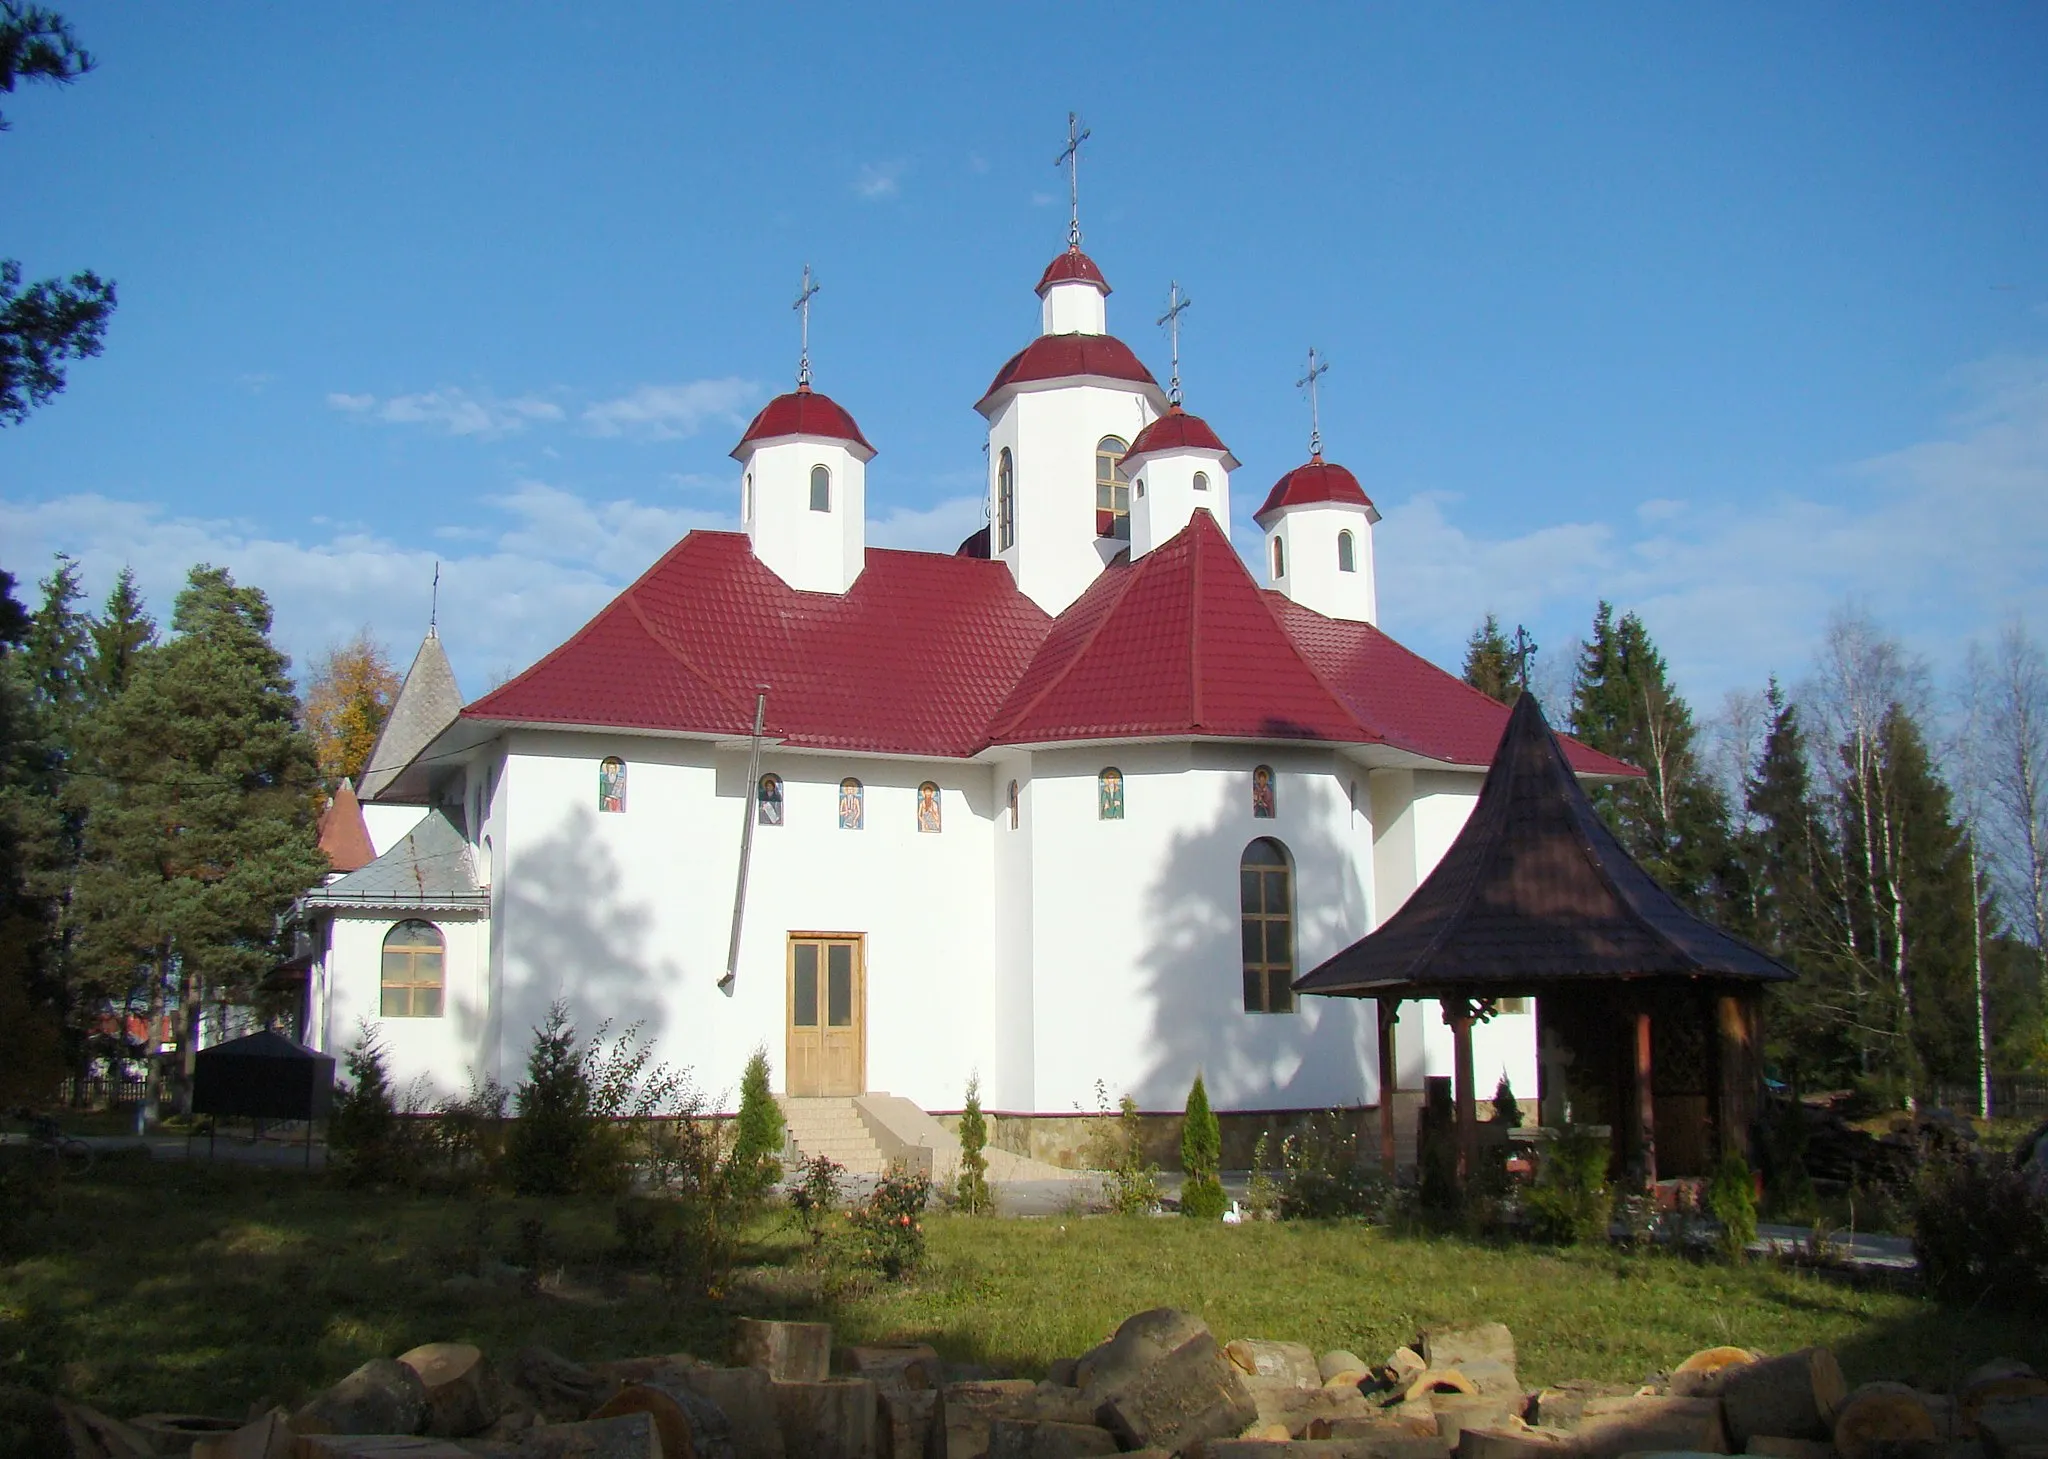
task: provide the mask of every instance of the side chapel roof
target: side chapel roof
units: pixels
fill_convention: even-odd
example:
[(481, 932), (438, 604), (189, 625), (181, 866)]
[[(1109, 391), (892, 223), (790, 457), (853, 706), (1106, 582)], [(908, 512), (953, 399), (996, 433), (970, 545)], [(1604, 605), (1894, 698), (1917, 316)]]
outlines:
[(309, 894), (304, 901), (310, 907), (443, 908), (479, 907), (488, 905), (488, 894), (478, 883), (466, 838), (443, 808), (435, 807), (404, 837), (371, 863)]
[(1757, 949), (1691, 914), (1629, 856), (1595, 811), (1533, 695), (1523, 694), (1511, 712), (1473, 812), (1434, 870), (1383, 926), (1295, 981), (1299, 991), (1332, 995), (1421, 997), (1533, 992), (1544, 985), (1661, 976), (1689, 976), (1755, 982), (1790, 980), (1795, 973)]
[(375, 858), (373, 843), (366, 826), (359, 800), (350, 781), (345, 777), (318, 820), (318, 844), (334, 871), (344, 873), (355, 871)]
[(797, 390), (775, 397), (755, 416), (730, 454), (742, 460), (756, 442), (783, 437), (805, 436), (836, 440), (855, 447), (864, 461), (877, 454), (850, 414), (830, 397), (811, 389), (807, 384), (800, 384)]
[(362, 773), (359, 797), (373, 801), (408, 764), (462, 712), (462, 699), (451, 665), (435, 631), (430, 629), (405, 677), (399, 693)]

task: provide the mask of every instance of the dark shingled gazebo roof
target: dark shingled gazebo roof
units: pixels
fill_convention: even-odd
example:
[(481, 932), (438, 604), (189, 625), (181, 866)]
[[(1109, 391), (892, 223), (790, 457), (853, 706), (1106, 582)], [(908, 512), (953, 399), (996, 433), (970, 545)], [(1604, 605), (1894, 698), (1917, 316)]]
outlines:
[(1524, 693), (1513, 709), (1473, 812), (1433, 872), (1383, 926), (1298, 979), (1296, 990), (1327, 995), (1380, 998), (1521, 995), (1587, 982), (1673, 976), (1756, 983), (1791, 980), (1796, 974), (1763, 952), (1690, 914), (1628, 855), (1595, 812), (1532, 695)]

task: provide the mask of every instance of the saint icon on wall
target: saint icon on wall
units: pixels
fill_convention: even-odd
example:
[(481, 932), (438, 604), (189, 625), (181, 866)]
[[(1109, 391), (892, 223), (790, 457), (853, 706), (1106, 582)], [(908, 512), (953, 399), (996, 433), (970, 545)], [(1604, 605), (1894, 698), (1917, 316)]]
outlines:
[(1274, 777), (1271, 767), (1264, 765), (1255, 766), (1252, 776), (1252, 810), (1254, 818), (1273, 819), (1276, 815), (1276, 803)]
[(917, 803), (917, 828), (920, 833), (939, 833), (941, 829), (941, 806), (939, 789), (935, 782), (927, 781), (919, 785)]
[(862, 784), (856, 778), (849, 777), (841, 781), (839, 792), (839, 827), (846, 830), (859, 830), (863, 828), (864, 818)]
[(783, 824), (784, 808), (783, 786), (779, 776), (767, 773), (761, 777), (757, 789), (757, 824), (777, 827)]
[(618, 757), (605, 757), (599, 765), (599, 813), (623, 813), (625, 809), (627, 775), (625, 763)]
[(1098, 818), (1102, 820), (1121, 820), (1124, 815), (1124, 781), (1119, 769), (1112, 767), (1101, 770), (1098, 781)]

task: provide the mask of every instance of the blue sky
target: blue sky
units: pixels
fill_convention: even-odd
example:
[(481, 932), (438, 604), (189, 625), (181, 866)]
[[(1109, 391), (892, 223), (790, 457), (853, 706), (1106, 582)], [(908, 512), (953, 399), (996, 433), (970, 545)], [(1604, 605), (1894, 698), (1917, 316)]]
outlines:
[(2048, 627), (2048, 11), (2034, 5), (1076, 7), (146, 6), (69, 0), (62, 7), (102, 67), (75, 87), (0, 97), (0, 249), (37, 277), (91, 266), (120, 283), (105, 356), (73, 367), (67, 392), (0, 438), (0, 564), (32, 580), (60, 547), (82, 558), (95, 594), (129, 561), (161, 608), (190, 562), (210, 558), (272, 592), (284, 642), (301, 659), (365, 624), (409, 659), (440, 558), (443, 634), (469, 692), (548, 650), (686, 530), (736, 524), (734, 441), (748, 414), (794, 375), (796, 279), (808, 260), (824, 282), (812, 325), (816, 374), (881, 450), (870, 470), (871, 541), (947, 550), (981, 521), (980, 390), (1037, 325), (1031, 284), (1065, 239), (1065, 183), (1052, 164), (1071, 107), (1094, 129), (1082, 170), (1085, 244), (1115, 285), (1110, 325), (1165, 377), (1160, 311), (1170, 278), (1192, 295), (1182, 350), (1188, 398), (1238, 453), (1236, 540), (1269, 483), (1306, 454), (1307, 410), (1293, 384), (1309, 344), (1328, 354), (1323, 434), (1386, 513), (1377, 536), (1384, 627), (1447, 665), (1488, 608), (1561, 648), (1604, 596), (1641, 612), (1703, 715), (1729, 690), (1803, 673), (1832, 606), (1856, 600), (1943, 670), (2014, 611)]

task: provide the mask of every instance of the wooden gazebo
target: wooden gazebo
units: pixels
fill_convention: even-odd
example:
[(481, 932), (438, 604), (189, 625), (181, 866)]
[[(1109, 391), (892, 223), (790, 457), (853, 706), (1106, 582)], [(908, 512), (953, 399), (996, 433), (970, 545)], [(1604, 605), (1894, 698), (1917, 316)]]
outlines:
[(1299, 992), (1378, 1000), (1382, 1159), (1391, 1170), (1394, 1157), (1394, 1103), (1388, 1092), (1398, 1009), (1404, 1000), (1436, 1000), (1452, 1030), (1460, 1178), (1473, 1168), (1478, 1134), (1471, 1031), (1508, 997), (1534, 997), (1543, 1057), (1539, 1096), (1545, 1119), (1611, 1126), (1619, 1167), (1648, 1185), (1664, 1175), (1704, 1175), (1720, 1151), (1747, 1149), (1761, 1083), (1759, 1002), (1763, 985), (1796, 976), (1773, 958), (1687, 911), (1627, 854), (1595, 812), (1533, 696), (1524, 693), (1512, 712), (1473, 811), (1435, 870), (1383, 926), (1295, 981)]

